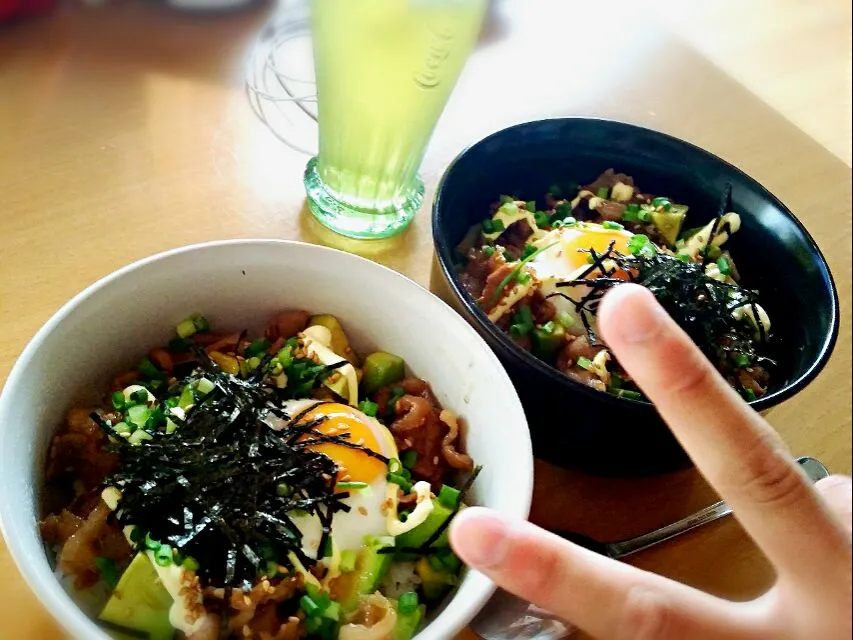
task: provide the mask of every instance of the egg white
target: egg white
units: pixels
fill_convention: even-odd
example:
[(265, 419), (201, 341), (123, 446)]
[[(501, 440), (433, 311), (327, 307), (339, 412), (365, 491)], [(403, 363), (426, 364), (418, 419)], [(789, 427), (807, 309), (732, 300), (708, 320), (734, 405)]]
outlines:
[[(375, 478), (365, 489), (351, 490), (349, 496), (342, 501), (351, 508), (349, 512), (337, 511), (333, 516), (331, 528), (331, 536), (336, 547), (341, 551), (349, 550), (357, 551), (364, 545), (366, 537), (389, 536), (385, 514), (382, 508), (387, 493), (387, 481), (385, 475)], [(302, 535), (302, 550), (309, 558), (316, 559), (321, 555), (319, 547), (322, 539), (322, 525), (315, 514), (291, 516), (291, 520)], [(380, 446), (380, 453), (389, 459), (400, 457), (393, 437), (386, 427), (373, 418), (365, 415), (351, 407), (352, 412), (359, 414), (374, 434)], [(284, 403), (285, 412), (290, 416), (294, 416), (316, 404), (316, 400), (295, 400)], [(284, 425), (279, 423), (271, 427), (280, 429)]]
[[(589, 287), (581, 285), (568, 287), (558, 287), (557, 283), (575, 280), (582, 275), (589, 266), (586, 259), (587, 254), (578, 251), (572, 245), (585, 235), (603, 233), (620, 236), (628, 239), (634, 235), (626, 230), (606, 229), (600, 225), (593, 223), (582, 223), (582, 225), (562, 227), (551, 231), (534, 243), (538, 248), (551, 246), (536, 256), (527, 266), (538, 282), (540, 293), (553, 303), (558, 312), (563, 312), (573, 321), (567, 329), (570, 334), (581, 335), (585, 331), (582, 319), (574, 304), (563, 295), (578, 301), (590, 292)], [(594, 317), (587, 317), (588, 322), (594, 326)]]

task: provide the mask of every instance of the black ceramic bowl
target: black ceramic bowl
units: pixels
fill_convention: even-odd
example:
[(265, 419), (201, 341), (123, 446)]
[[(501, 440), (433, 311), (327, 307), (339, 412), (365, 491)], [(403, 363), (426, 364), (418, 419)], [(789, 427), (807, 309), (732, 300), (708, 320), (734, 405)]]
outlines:
[(540, 199), (553, 183), (588, 183), (609, 167), (632, 176), (643, 191), (664, 194), (689, 205), (688, 224), (695, 227), (713, 218), (726, 185), (731, 184), (732, 208), (742, 216), (741, 228), (728, 243), (746, 287), (757, 289), (773, 323), (775, 349), (771, 354), (777, 362), (768, 394), (752, 403), (754, 410), (765, 412), (800, 391), (815, 378), (831, 355), (839, 326), (837, 294), (827, 263), (806, 229), (778, 199), (741, 171), (708, 152), (670, 136), (628, 124), (593, 119), (569, 118), (524, 123), (495, 133), (461, 153), (444, 173), (435, 198), (432, 223), (436, 254), (431, 288), (464, 315), (494, 350), (512, 377), (526, 410), (536, 455), (553, 463), (606, 475), (644, 475), (665, 472), (690, 465), (688, 459), (651, 404), (614, 397), (579, 384), (514, 344), (475, 303), (455, 277), (454, 250), (472, 224), (482, 221), (499, 195), (510, 193), (522, 199)]

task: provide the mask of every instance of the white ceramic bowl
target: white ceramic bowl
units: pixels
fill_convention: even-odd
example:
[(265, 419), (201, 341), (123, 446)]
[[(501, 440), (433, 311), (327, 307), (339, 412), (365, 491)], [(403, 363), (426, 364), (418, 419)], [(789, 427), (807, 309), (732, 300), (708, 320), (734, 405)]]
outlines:
[[(532, 493), (532, 456), (526, 419), (514, 388), (495, 356), (470, 326), (435, 296), (397, 273), (362, 258), (318, 246), (283, 241), (241, 240), (198, 245), (166, 252), (125, 267), (89, 287), (61, 308), (31, 340), (12, 370), (0, 400), (0, 523), (11, 554), (29, 585), (61, 625), (79, 640), (109, 640), (63, 589), (51, 568), (37, 529), (39, 495), (46, 452), (51, 435), (74, 403), (92, 401), (106, 386), (112, 375), (171, 337), (175, 323), (195, 311), (207, 315), (219, 328), (260, 330), (269, 316), (283, 308), (299, 308), (334, 314), (341, 319), (356, 350), (382, 349), (402, 355), (416, 375), (429, 381), (442, 404), (460, 414), (467, 423), (466, 445), (468, 451), (484, 468), (473, 490), (473, 501), (514, 517), (527, 517)], [(468, 571), (458, 590), (417, 637), (421, 640), (447, 640), (464, 627), (488, 599), (494, 587), (483, 575)]]

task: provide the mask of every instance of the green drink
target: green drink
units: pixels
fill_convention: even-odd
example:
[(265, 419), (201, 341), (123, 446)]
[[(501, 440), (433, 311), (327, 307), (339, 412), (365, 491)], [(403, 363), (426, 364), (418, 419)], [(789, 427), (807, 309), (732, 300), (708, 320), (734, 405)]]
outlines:
[(359, 238), (381, 238), (397, 234), (409, 224), (423, 201), (423, 186), (417, 174), (429, 138), (476, 40), (488, 0), (311, 0), (314, 55), (319, 114), (319, 153), (306, 167), (305, 182), (311, 212), (326, 226), (343, 235)]

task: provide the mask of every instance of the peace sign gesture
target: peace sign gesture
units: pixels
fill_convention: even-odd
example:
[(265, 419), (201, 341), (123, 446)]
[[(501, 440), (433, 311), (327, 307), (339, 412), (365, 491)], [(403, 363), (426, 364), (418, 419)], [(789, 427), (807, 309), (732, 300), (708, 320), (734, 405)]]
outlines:
[(704, 640), (789, 639), (829, 640), (850, 638), (853, 555), (851, 548), (851, 482), (849, 477), (831, 476), (812, 486), (785, 448), (775, 431), (738, 396), (647, 290), (635, 285), (622, 285), (606, 295), (599, 309), (599, 328), (622, 365), (653, 402), (700, 471), (734, 509), (736, 516), (775, 567), (778, 577), (776, 585), (759, 599), (737, 604), (587, 551), (528, 523), (509, 521), (484, 509), (470, 508), (457, 516), (451, 530), (451, 543), (465, 563), (491, 577), (499, 586), (549, 610), (601, 640)]

